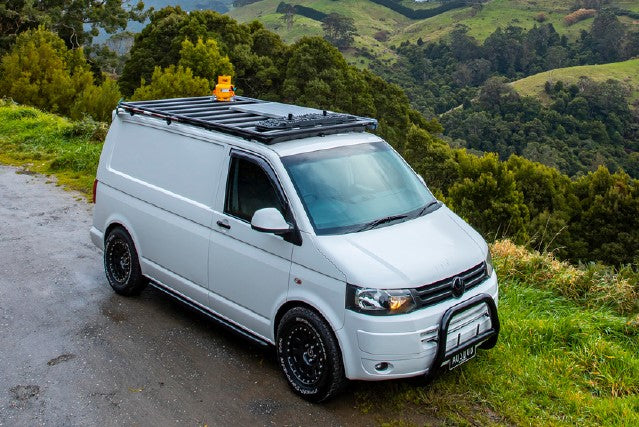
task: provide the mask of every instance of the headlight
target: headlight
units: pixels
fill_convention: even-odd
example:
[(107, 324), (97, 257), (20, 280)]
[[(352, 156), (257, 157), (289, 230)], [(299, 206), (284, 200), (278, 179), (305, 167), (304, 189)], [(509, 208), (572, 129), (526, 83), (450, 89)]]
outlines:
[(409, 289), (387, 289), (363, 288), (347, 284), (346, 308), (363, 313), (376, 315), (397, 314), (409, 312), (414, 309), (416, 305), (411, 292)]
[(493, 274), (494, 269), (491, 255), (490, 250), (488, 250), (486, 260), (487, 273), (489, 277)]

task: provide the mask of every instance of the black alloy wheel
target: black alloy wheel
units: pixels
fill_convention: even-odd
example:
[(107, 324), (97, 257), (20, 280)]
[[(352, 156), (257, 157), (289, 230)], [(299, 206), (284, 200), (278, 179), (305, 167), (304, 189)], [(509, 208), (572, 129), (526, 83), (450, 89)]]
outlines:
[(323, 318), (311, 309), (304, 307), (295, 307), (284, 314), (278, 328), (277, 339), (277, 350), (279, 362), (289, 384), (296, 393), (307, 400), (314, 402), (321, 402), (335, 395), (346, 383), (341, 355), (337, 341), (330, 327)]
[(110, 231), (105, 240), (104, 261), (105, 272), (109, 283), (116, 293), (127, 296), (139, 294), (147, 284), (147, 280), (141, 273), (136, 249), (132, 239), (124, 229), (120, 227), (116, 227)]

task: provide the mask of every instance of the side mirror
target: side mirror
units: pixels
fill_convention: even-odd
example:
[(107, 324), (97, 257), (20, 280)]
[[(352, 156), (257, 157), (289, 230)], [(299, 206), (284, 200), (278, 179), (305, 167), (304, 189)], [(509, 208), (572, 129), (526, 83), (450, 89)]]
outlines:
[(261, 232), (270, 233), (278, 235), (283, 235), (288, 233), (294, 229), (287, 223), (280, 211), (271, 207), (257, 210), (252, 217), (251, 224), (252, 229)]

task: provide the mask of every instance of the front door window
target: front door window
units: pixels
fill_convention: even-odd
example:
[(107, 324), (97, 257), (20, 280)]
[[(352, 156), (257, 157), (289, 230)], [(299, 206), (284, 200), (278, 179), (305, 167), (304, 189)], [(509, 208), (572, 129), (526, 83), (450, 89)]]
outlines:
[(225, 213), (243, 220), (250, 222), (254, 213), (258, 210), (263, 208), (272, 207), (278, 209), (283, 215), (285, 211), (277, 191), (268, 175), (262, 167), (256, 163), (247, 159), (240, 157), (232, 157), (227, 184), (227, 192), (224, 210)]

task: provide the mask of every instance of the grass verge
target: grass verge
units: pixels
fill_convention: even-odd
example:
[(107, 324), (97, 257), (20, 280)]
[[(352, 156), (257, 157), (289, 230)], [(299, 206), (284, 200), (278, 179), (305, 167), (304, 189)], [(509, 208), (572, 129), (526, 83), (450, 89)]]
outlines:
[(34, 108), (17, 105), (9, 101), (0, 101), (0, 162), (23, 167), (27, 170), (48, 175), (54, 175), (58, 183), (67, 188), (79, 191), (90, 197), (104, 137), (108, 125), (88, 119), (76, 122), (50, 114), (44, 113)]

